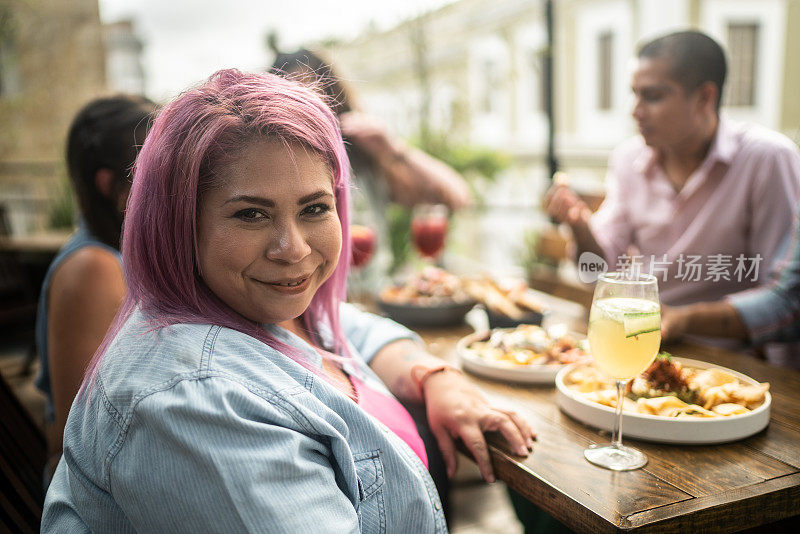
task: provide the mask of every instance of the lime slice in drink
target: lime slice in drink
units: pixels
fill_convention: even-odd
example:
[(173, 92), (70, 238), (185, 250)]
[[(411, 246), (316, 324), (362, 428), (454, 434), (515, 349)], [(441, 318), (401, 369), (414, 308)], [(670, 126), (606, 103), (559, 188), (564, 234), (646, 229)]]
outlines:
[(595, 302), (590, 320), (601, 316), (622, 324), (626, 338), (654, 331), (660, 330), (660, 308), (659, 303), (643, 299), (614, 297), (605, 299)]
[(625, 313), (623, 319), (623, 326), (626, 338), (632, 337), (642, 334), (660, 330), (660, 313), (656, 312), (648, 313)]

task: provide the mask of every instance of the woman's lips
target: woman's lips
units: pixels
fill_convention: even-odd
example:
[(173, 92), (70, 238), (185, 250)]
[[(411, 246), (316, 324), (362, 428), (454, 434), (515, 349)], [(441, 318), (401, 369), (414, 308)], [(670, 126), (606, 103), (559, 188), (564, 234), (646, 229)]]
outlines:
[(274, 291), (284, 294), (298, 294), (304, 292), (309, 287), (311, 275), (304, 278), (289, 280), (278, 282), (266, 282), (259, 280), (256, 281)]

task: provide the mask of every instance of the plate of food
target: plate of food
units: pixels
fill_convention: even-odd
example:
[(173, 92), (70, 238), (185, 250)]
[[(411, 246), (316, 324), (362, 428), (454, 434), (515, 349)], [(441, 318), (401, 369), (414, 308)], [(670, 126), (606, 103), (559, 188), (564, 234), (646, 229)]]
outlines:
[(440, 327), (457, 325), (463, 321), (466, 314), (476, 303), (464, 290), (461, 280), (458, 276), (437, 267), (429, 266), (403, 283), (384, 288), (380, 293), (377, 303), (380, 310), (391, 319), (407, 326), (432, 326)]
[[(632, 380), (623, 401), (623, 427), (625, 436), (653, 442), (676, 444), (713, 444), (733, 441), (753, 435), (764, 429), (769, 424), (771, 400), (768, 383), (761, 383), (737, 371), (697, 360), (673, 357), (667, 353), (661, 353), (646, 371)], [(613, 380), (591, 364), (583, 362), (567, 366), (557, 374), (556, 383), (559, 406), (565, 413), (582, 422), (594, 427), (611, 431), (613, 426), (616, 402), (616, 391)]]
[(542, 303), (524, 282), (520, 282), (512, 284), (503, 284), (499, 283), (487, 275), (477, 277), (462, 277), (462, 284), (465, 292), (476, 301), (482, 304), (486, 309), (490, 328), (509, 328), (524, 324), (541, 325), (545, 311), (545, 307)]
[(556, 325), (546, 330), (538, 325), (520, 325), (514, 328), (494, 329), (483, 332), (477, 332), (461, 339), (457, 345), (457, 351), (463, 367), (472, 373), (489, 378), (520, 383), (537, 384), (552, 384), (559, 371), (567, 364), (589, 360), (584, 339), (577, 335), (568, 333), (565, 329)]

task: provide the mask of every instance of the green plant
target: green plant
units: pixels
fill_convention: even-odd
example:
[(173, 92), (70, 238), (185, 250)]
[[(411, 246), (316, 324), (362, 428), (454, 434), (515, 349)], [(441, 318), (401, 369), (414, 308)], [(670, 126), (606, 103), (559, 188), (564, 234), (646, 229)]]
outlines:
[(507, 168), (511, 162), (511, 156), (501, 151), (475, 145), (452, 143), (447, 135), (442, 133), (436, 134), (429, 133), (423, 139), (410, 141), (429, 154), (443, 161), (452, 167), (469, 181), (480, 179), (494, 181), (498, 174)]
[(410, 232), (412, 213), (410, 209), (400, 205), (392, 203), (387, 207), (386, 214), (388, 225), (389, 241), (390, 249), (392, 256), (392, 262), (389, 268), (390, 274), (394, 274), (398, 269), (408, 261), (412, 254), (412, 248), (410, 238)]
[(521, 248), (518, 252), (520, 264), (527, 274), (541, 266), (550, 267), (555, 267), (556, 263), (550, 258), (539, 254), (539, 245), (541, 238), (541, 232), (529, 228), (523, 235)]
[(63, 177), (58, 183), (56, 189), (55, 194), (51, 199), (48, 211), (48, 226), (54, 229), (71, 228), (74, 224), (75, 220), (76, 208), (74, 196), (69, 181)]

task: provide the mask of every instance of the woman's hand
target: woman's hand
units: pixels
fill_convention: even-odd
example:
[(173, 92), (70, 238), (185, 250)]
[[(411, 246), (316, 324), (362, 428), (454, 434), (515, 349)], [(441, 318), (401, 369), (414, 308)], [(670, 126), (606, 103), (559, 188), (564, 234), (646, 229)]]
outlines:
[(512, 451), (521, 456), (527, 456), (532, 448), (535, 434), (528, 423), (513, 411), (503, 410), (490, 406), (476, 388), (457, 372), (450, 370), (446, 370), (429, 376), (422, 385), (430, 429), (436, 438), (444, 459), (449, 477), (454, 476), (457, 466), (455, 439), (461, 439), (474, 458), (484, 479), (488, 482), (494, 482), (495, 478), (484, 433), (488, 431), (499, 431), (508, 442)]
[(369, 116), (359, 112), (349, 112), (342, 114), (339, 118), (341, 131), (343, 135), (349, 138), (353, 143), (378, 160), (386, 157), (393, 158), (395, 150), (386, 130), (382, 123), (375, 119)]

